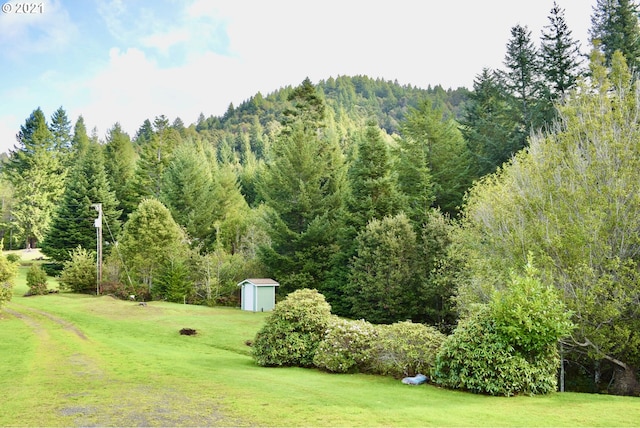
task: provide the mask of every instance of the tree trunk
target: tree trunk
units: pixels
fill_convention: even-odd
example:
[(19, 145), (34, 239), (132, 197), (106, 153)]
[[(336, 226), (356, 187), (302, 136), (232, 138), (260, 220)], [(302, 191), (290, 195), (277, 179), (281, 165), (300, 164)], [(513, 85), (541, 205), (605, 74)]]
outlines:
[(636, 396), (640, 396), (640, 384), (637, 378), (636, 373), (634, 368), (628, 366), (624, 367), (616, 365), (614, 369), (614, 376), (612, 384), (608, 392), (615, 395)]

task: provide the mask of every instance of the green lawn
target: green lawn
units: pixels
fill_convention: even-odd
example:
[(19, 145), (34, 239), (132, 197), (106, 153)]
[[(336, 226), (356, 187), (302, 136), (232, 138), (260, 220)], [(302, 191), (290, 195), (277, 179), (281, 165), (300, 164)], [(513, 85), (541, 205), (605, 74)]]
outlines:
[[(0, 426), (396, 426), (637, 426), (640, 419), (640, 401), (636, 398), (566, 393), (539, 397), (491, 397), (444, 390), (430, 385), (407, 386), (394, 379), (376, 376), (327, 374), (317, 370), (293, 368), (261, 368), (254, 364), (245, 341), (251, 340), (266, 318), (266, 314), (244, 312), (234, 308), (211, 308), (156, 302), (149, 303), (146, 307), (108, 297), (83, 296), (65, 293), (25, 298), (24, 266), (16, 288), (14, 298), (0, 314)], [(182, 336), (177, 332), (184, 327), (197, 329), (197, 336)]]

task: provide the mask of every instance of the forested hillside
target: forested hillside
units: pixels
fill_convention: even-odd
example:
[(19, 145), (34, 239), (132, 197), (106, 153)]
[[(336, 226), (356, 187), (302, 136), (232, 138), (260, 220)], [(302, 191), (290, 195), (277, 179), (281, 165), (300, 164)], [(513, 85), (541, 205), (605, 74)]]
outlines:
[[(485, 370), (506, 359), (513, 375), (532, 370), (545, 382), (545, 391), (555, 388), (555, 370), (561, 360), (567, 373), (567, 388), (638, 395), (637, 369), (640, 365), (638, 322), (640, 248), (637, 127), (638, 101), (635, 74), (640, 56), (638, 8), (632, 1), (599, 1), (593, 23), (593, 45), (588, 65), (565, 23), (562, 9), (555, 5), (538, 44), (526, 26), (513, 26), (502, 70), (479, 70), (472, 89), (417, 88), (363, 76), (330, 77), (315, 84), (308, 79), (265, 96), (259, 93), (219, 117), (202, 115), (194, 125), (162, 115), (145, 121), (132, 137), (116, 122), (103, 138), (87, 131), (82, 115), (72, 123), (62, 106), (49, 117), (37, 107), (19, 130), (16, 146), (2, 165), (2, 233), (5, 250), (38, 246), (49, 259), (48, 272), (61, 275), (62, 287), (77, 292), (96, 292), (94, 271), (96, 238), (95, 220), (100, 211), (105, 241), (101, 293), (200, 304), (238, 304), (237, 282), (250, 277), (272, 277), (280, 283), (279, 298), (302, 288), (316, 289), (326, 298), (334, 314), (384, 325), (406, 320), (433, 325), (450, 336), (443, 346), (454, 355), (444, 385), (483, 392), (481, 378), (457, 382), (472, 369), (464, 365), (482, 353)], [(491, 330), (491, 342), (476, 341), (467, 348), (459, 344), (476, 329)], [(557, 347), (557, 334), (566, 335), (566, 314), (571, 314), (575, 329)], [(513, 311), (519, 307), (534, 308), (531, 313)]]

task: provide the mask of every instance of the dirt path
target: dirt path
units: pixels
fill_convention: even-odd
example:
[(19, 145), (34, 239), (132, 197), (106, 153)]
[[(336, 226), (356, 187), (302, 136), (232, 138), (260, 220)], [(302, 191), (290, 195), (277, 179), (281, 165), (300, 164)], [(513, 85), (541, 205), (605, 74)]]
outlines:
[[(213, 405), (200, 397), (188, 397), (173, 388), (162, 388), (154, 384), (153, 380), (129, 380), (110, 372), (96, 355), (100, 355), (102, 344), (97, 343), (78, 326), (69, 321), (48, 312), (16, 303), (12, 303), (2, 311), (24, 322), (37, 338), (38, 346), (37, 355), (47, 355), (36, 360), (30, 370), (47, 373), (47, 389), (53, 391), (49, 397), (44, 398), (57, 414), (58, 420), (62, 417), (65, 426), (239, 426), (244, 425), (241, 421), (227, 418)], [(69, 385), (83, 385), (69, 392)], [(71, 377), (75, 382), (68, 382)]]

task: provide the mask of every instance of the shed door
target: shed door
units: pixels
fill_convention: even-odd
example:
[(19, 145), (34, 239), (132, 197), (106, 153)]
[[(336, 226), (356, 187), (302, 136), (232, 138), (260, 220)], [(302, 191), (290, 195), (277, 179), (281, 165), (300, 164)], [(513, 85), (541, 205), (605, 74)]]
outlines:
[(254, 303), (255, 297), (255, 287), (251, 284), (244, 284), (242, 287), (242, 310), (255, 311), (255, 307)]

